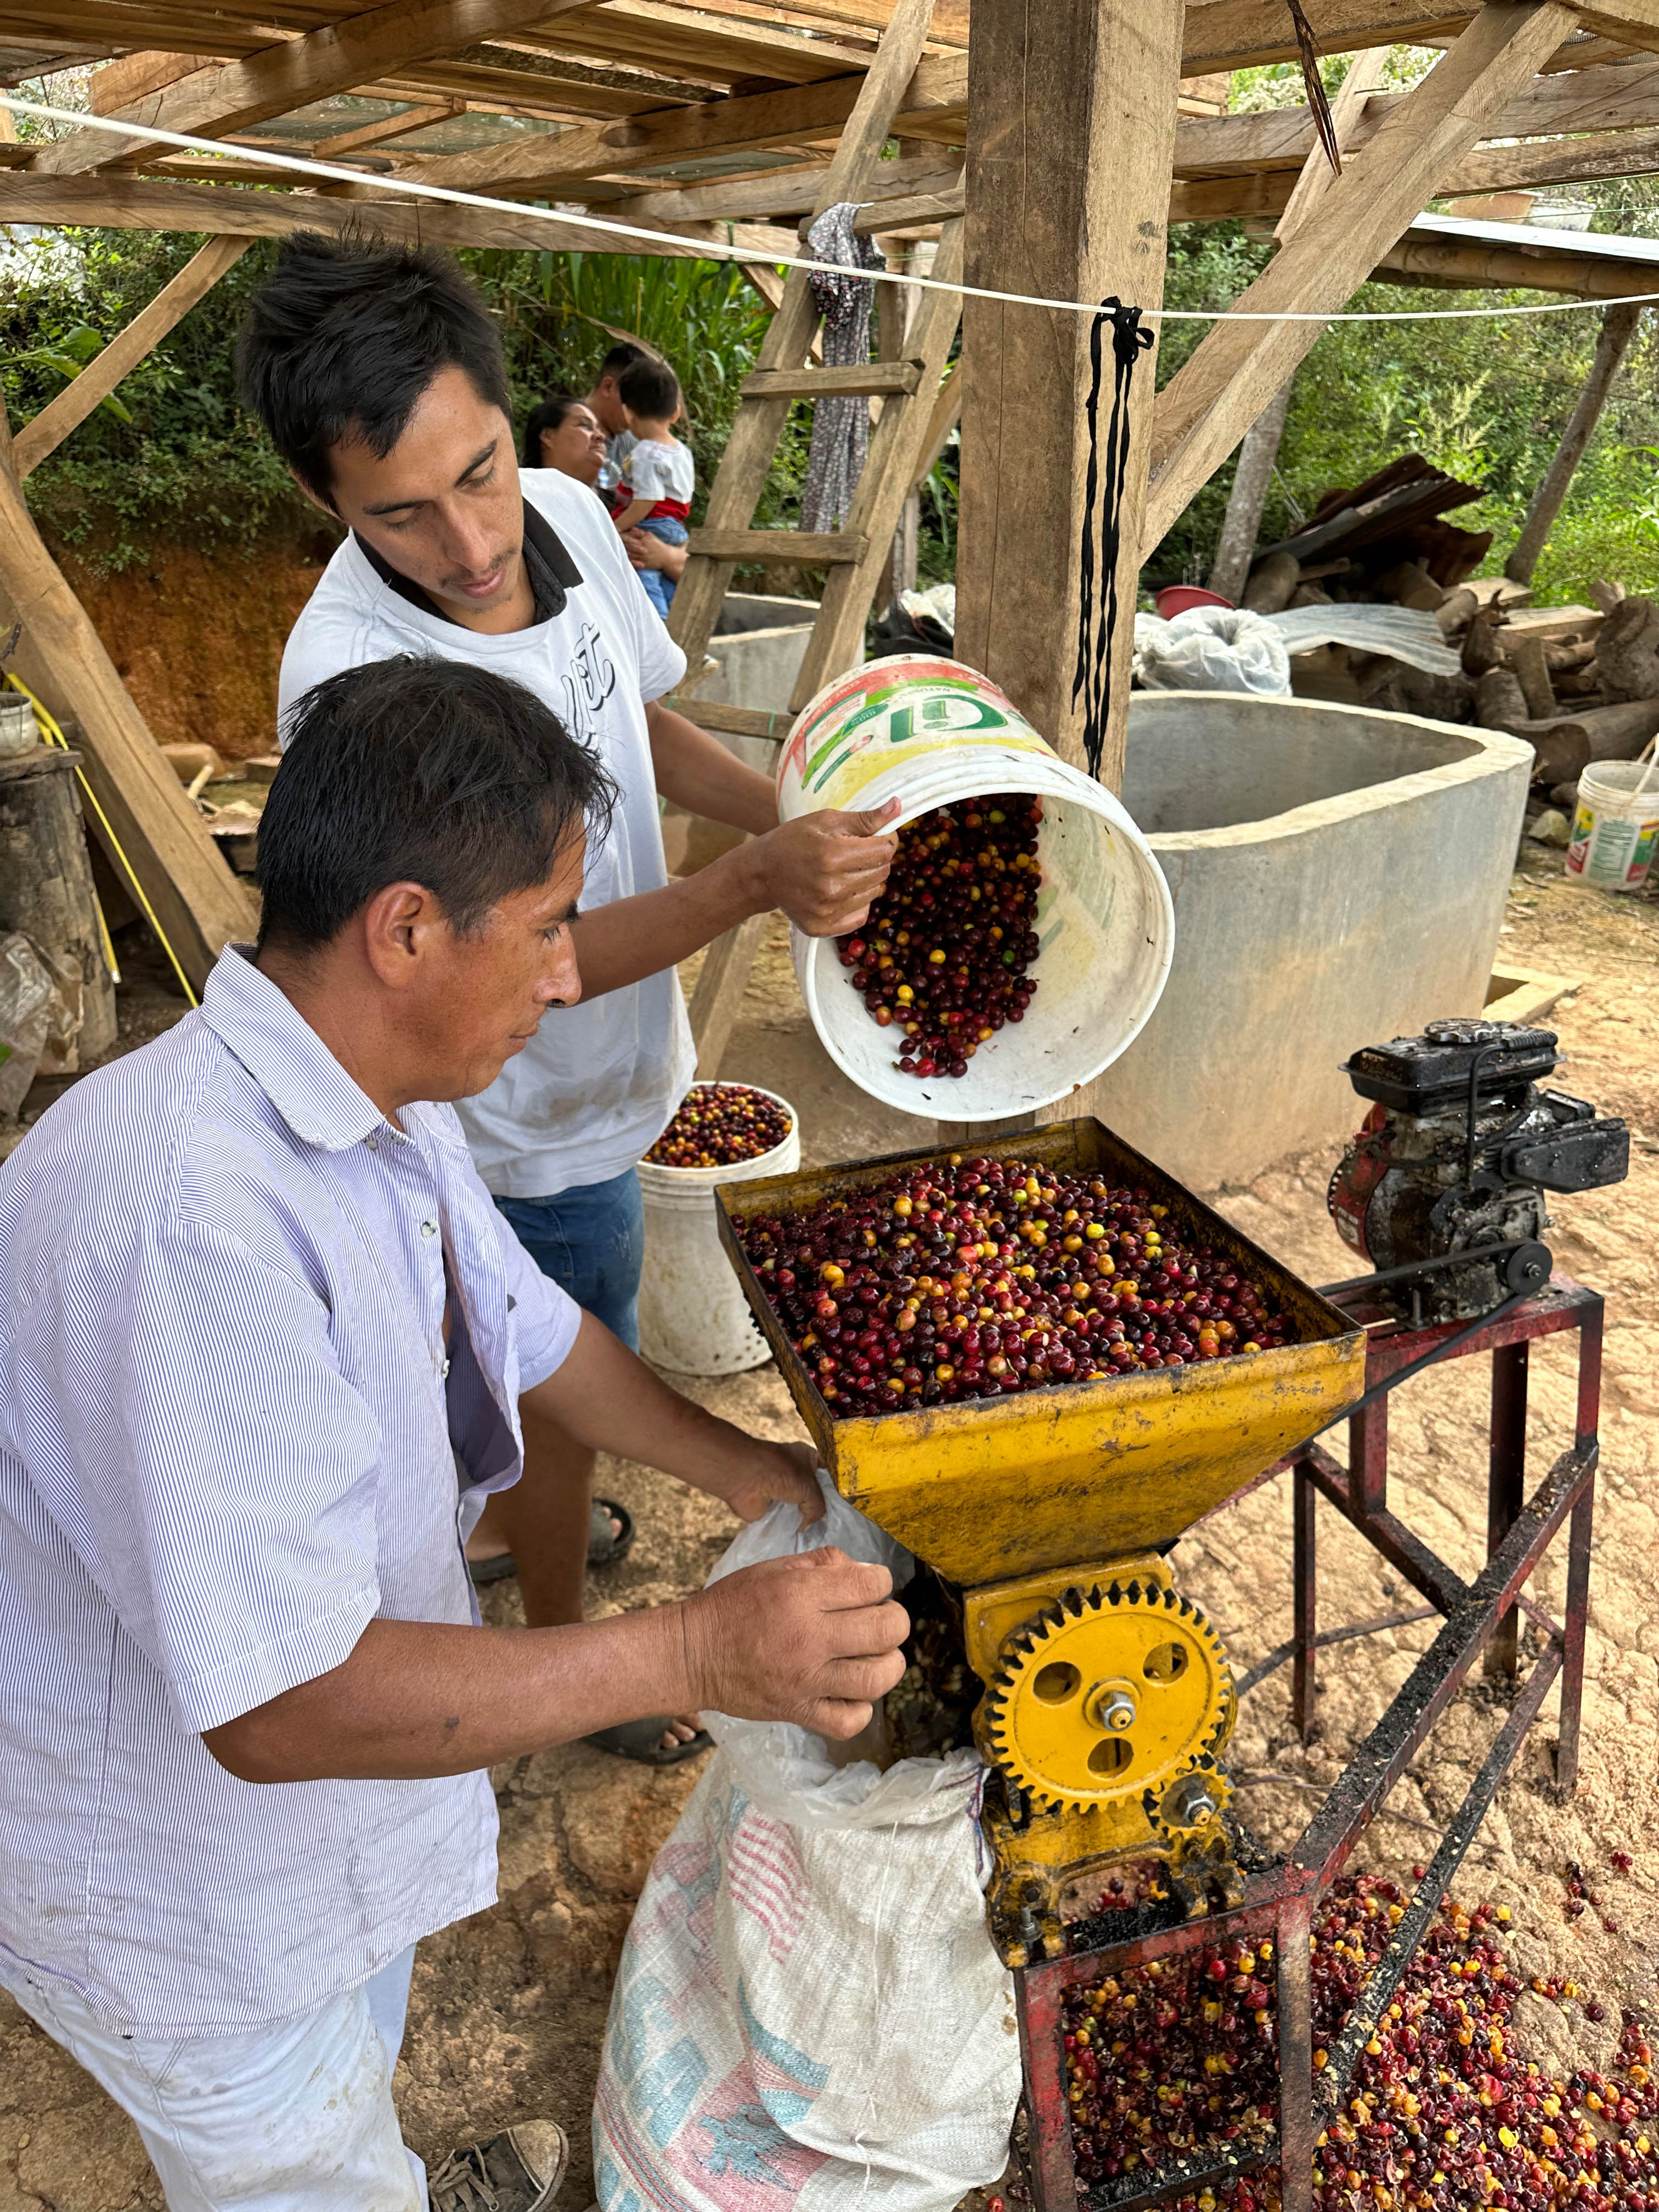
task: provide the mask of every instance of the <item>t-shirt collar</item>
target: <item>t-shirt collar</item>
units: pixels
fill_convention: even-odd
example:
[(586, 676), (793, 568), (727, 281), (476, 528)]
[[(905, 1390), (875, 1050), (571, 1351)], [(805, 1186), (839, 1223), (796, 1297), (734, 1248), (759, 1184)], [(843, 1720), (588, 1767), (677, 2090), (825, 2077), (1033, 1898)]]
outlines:
[[(552, 619), (564, 611), (568, 591), (583, 583), (582, 574), (569, 550), (546, 518), (527, 500), (523, 501), (523, 553), (533, 596), (536, 624)], [(392, 567), (380, 552), (355, 530), (352, 540), (380, 580), (399, 596), (427, 615), (463, 629), (423, 589)]]
[(206, 981), (200, 1017), (264, 1091), (299, 1140), (331, 1152), (342, 1152), (392, 1125), (347, 1072), (277, 985), (254, 966), (252, 945), (228, 945)]

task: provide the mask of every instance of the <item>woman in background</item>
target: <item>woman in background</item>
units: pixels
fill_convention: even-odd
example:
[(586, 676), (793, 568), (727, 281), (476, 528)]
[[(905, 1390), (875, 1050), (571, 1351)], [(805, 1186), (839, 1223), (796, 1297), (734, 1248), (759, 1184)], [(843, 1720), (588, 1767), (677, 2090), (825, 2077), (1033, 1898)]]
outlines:
[[(605, 498), (598, 485), (607, 451), (605, 430), (586, 403), (565, 392), (550, 398), (532, 411), (525, 427), (521, 464), (527, 468), (552, 468), (578, 478)], [(684, 543), (674, 544), (637, 526), (623, 532), (623, 544), (635, 570), (660, 572), (672, 588), (684, 573), (688, 549)]]
[(533, 410), (525, 426), (521, 465), (529, 469), (552, 469), (573, 477), (596, 491), (606, 456), (606, 437), (597, 419), (585, 403), (568, 392), (551, 396)]

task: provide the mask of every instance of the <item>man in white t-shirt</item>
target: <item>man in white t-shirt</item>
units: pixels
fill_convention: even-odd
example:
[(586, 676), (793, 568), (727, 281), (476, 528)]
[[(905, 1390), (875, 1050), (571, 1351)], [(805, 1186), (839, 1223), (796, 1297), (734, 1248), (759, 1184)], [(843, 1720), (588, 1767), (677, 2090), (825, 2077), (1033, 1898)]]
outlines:
[[(603, 762), (622, 793), (607, 839), (591, 854), (576, 943), (586, 988), (580, 1005), (557, 1011), (485, 1092), (463, 1103), (462, 1120), (481, 1177), (538, 1265), (626, 1342), (635, 1346), (643, 1223), (635, 1170), (691, 1081), (696, 1064), (674, 964), (747, 916), (780, 907), (809, 935), (842, 934), (863, 918), (895, 849), (878, 815), (822, 812), (780, 828), (772, 784), (664, 703), (686, 663), (645, 596), (612, 524), (586, 487), (555, 472), (518, 469), (500, 336), (479, 298), (445, 256), (299, 234), (252, 301), (239, 355), (244, 392), (305, 492), (349, 528), (289, 638), (280, 678), (283, 721), (312, 686), (346, 668), (410, 652), (475, 664), (525, 684)], [(590, 1528), (599, 1555), (617, 1522), (591, 1509), (592, 1452), (532, 1417), (526, 1439), (529, 1479), (481, 1523), (474, 1555), (511, 1552), (532, 1626), (579, 1620)], [(694, 877), (668, 881), (658, 795), (752, 835)], [(607, 1732), (605, 1747), (653, 1761), (678, 1756), (699, 1740), (686, 1724), (664, 1722)]]

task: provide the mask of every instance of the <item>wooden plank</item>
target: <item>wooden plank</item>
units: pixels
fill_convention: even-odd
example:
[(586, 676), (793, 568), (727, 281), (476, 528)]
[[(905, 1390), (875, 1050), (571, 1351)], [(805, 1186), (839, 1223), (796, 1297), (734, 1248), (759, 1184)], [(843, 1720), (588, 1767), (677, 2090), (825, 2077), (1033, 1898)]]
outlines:
[[(1115, 298), (1151, 309), (1162, 302), (1170, 178), (1182, 64), (1181, 10), (1121, 0), (1048, 0), (1042, 8), (993, 7), (976, 11), (970, 58), (967, 275), (970, 283), (1066, 300)], [(1081, 604), (1080, 561), (1091, 445), (1083, 397), (1091, 390), (1091, 322), (1086, 316), (970, 298), (963, 302), (963, 398), (956, 649), (959, 657), (988, 673), (1067, 761), (1083, 762), (1083, 702), (1073, 695)], [(1112, 710), (1101, 777), (1115, 789), (1121, 782), (1146, 462), (1156, 374), (1156, 345), (1138, 356), (1133, 374), (1110, 686)], [(1103, 447), (1113, 402), (1110, 331), (1098, 427)], [(1033, 435), (1033, 405), (1044, 408), (1042, 434)]]
[(123, 685), (92, 623), (42, 542), (14, 476), (0, 469), (0, 585), (79, 728), (85, 773), (192, 984), (198, 991), (227, 941), (252, 937), (257, 929), (257, 903), (222, 860), (210, 833)]
[[(868, 454), (848, 525), (863, 546), (855, 563), (835, 569), (826, 580), (819, 614), (798, 672), (789, 703), (797, 711), (842, 670), (861, 660), (866, 620), (878, 583), (890, 560), (893, 542), (927, 431), (930, 411), (919, 404), (889, 404), (872, 433)], [(903, 343), (921, 357), (926, 382), (935, 385), (945, 369), (962, 311), (959, 295), (930, 289), (919, 295)], [(963, 224), (960, 220), (949, 225), (941, 238), (933, 272), (944, 284), (960, 282), (963, 265)]]
[(456, 98), (411, 107), (318, 143), (312, 150), (316, 160), (334, 161), (347, 155), (386, 144), (434, 124), (466, 112), (466, 103)]
[(1659, 0), (1575, 0), (1582, 26), (1587, 30), (1633, 47), (1659, 52)]
[(221, 236), (210, 239), (136, 317), (77, 375), (17, 433), (14, 447), (15, 472), (21, 481), (102, 403), (123, 377), (155, 347), (253, 243), (246, 236)]
[(88, 81), (88, 102), (93, 112), (102, 115), (117, 112), (129, 103), (161, 90), (201, 69), (204, 57), (197, 53), (145, 50), (126, 54), (93, 70)]
[(1244, 322), (1237, 316), (1338, 309), (1389, 250), (1452, 166), (1468, 151), (1572, 26), (1572, 11), (1552, 0), (1522, 9), (1500, 0), (1488, 6), (1346, 164), (1318, 210), (1236, 303), (1237, 311), (1213, 326), (1158, 398), (1152, 435), (1153, 477), (1139, 551), (1154, 546), (1316, 341), (1322, 325), (1307, 322)]
[(866, 549), (864, 538), (848, 532), (817, 533), (792, 530), (763, 530), (705, 527), (691, 531), (690, 543), (692, 554), (723, 562), (780, 562), (803, 566), (836, 565), (858, 561)]
[(689, 696), (677, 702), (672, 696), (667, 702), (707, 730), (739, 735), (782, 744), (789, 734), (793, 717), (788, 709), (766, 710), (744, 708)]
[(1492, 246), (1455, 243), (1407, 235), (1381, 258), (1372, 273), (1382, 281), (1418, 283), (1449, 289), (1534, 289), (1589, 299), (1620, 300), (1636, 295), (1659, 294), (1659, 266)]
[[(473, 44), (484, 37), (553, 18), (582, 0), (384, 0), (386, 3), (294, 40), (264, 47), (244, 60), (198, 72), (125, 107), (120, 118), (211, 137), (245, 129), (410, 64)], [(32, 166), (40, 174), (67, 175), (136, 159), (132, 145), (101, 131), (82, 130), (41, 148)]]
[(921, 374), (920, 364), (915, 360), (894, 360), (838, 367), (756, 371), (744, 379), (740, 389), (744, 398), (819, 398), (842, 394), (910, 394), (916, 391)]
[[(27, 222), (281, 238), (300, 230), (353, 232), (416, 243), (562, 251), (594, 251), (603, 237), (574, 220), (507, 214), (429, 202), (344, 198), (106, 175), (61, 179), (0, 170), (0, 222)], [(788, 235), (757, 224), (693, 231), (662, 228), (657, 237), (625, 241), (629, 252), (701, 258), (711, 238), (760, 254), (784, 252), (793, 246)]]
[[(1298, 59), (1298, 51), (1290, 10), (1281, 0), (1189, 0), (1185, 12), (1183, 74), (1191, 76)], [(1471, 6), (1435, 6), (1432, 0), (1305, 0), (1305, 11), (1319, 52), (1331, 54), (1397, 43), (1425, 43), (1461, 31), (1475, 11)]]
[[(664, 110), (631, 122), (574, 130), (552, 138), (516, 141), (495, 148), (409, 164), (405, 173), (461, 189), (500, 194), (555, 189), (562, 179), (663, 166), (676, 160), (710, 159), (845, 131), (877, 67), (860, 76), (851, 75), (801, 87)], [(892, 129), (925, 137), (959, 128), (966, 93), (967, 62), (955, 56), (920, 59), (901, 90), (898, 113), (889, 112)]]
[(910, 490), (918, 492), (940, 456), (951, 434), (960, 423), (962, 410), (962, 386), (960, 360), (952, 363), (940, 384), (932, 407), (912, 477)]
[[(1515, 89), (1498, 110), (1482, 118), (1481, 138), (1542, 137), (1572, 132), (1600, 133), (1659, 125), (1659, 64), (1634, 59), (1626, 63), (1542, 76)], [(1177, 127), (1175, 169), (1184, 179), (1271, 168), (1299, 168), (1317, 143), (1310, 112), (1301, 106), (1255, 114), (1182, 119)], [(1354, 146), (1363, 148), (1389, 118), (1398, 112), (1413, 94), (1371, 94), (1355, 128)]]
[[(625, 207), (661, 220), (729, 220), (764, 216), (796, 216), (815, 210), (829, 163), (803, 162), (794, 167), (773, 169), (756, 177), (665, 190), (649, 190), (626, 199)], [(960, 177), (960, 164), (938, 154), (914, 160), (881, 162), (864, 191), (881, 207), (915, 195), (946, 190)]]
[[(1448, 198), (1549, 185), (1645, 175), (1659, 172), (1659, 129), (1620, 131), (1483, 147), (1451, 167), (1432, 197)], [(1243, 175), (1175, 183), (1171, 194), (1170, 222), (1213, 221), (1255, 217), (1278, 219), (1294, 183), (1294, 173), (1275, 168)]]
[(939, 191), (911, 195), (894, 200), (878, 200), (861, 209), (854, 222), (854, 231), (860, 235), (875, 235), (957, 218), (965, 212), (965, 189), (958, 173), (957, 179)]

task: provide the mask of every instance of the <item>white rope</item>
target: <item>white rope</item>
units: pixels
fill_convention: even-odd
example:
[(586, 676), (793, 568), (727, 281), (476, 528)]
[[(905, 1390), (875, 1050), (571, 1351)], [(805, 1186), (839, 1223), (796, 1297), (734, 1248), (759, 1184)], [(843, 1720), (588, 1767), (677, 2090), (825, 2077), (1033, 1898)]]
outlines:
[[(583, 228), (602, 234), (655, 243), (683, 234), (634, 225), (605, 217), (459, 191), (404, 175), (384, 176), (239, 143), (231, 150), (218, 142), (162, 128), (72, 111), (0, 92), (0, 106), (16, 113), (221, 157), (230, 152), (236, 160), (296, 174), (378, 189), (404, 199), (412, 197), (524, 218)], [(1518, 315), (1559, 313), (1659, 301), (1659, 291), (1613, 297), (1577, 298), (1504, 307), (1408, 311), (1292, 311), (1279, 313), (1225, 308), (1212, 310), (1142, 309), (1143, 320), (1213, 322), (1225, 319), (1268, 323), (1360, 323), (1497, 319)], [(876, 269), (869, 272), (872, 280), (988, 301), (1095, 317), (1101, 310), (1098, 301), (1050, 298)], [(845, 274), (833, 264), (686, 237), (699, 258), (752, 263), (831, 274)]]

